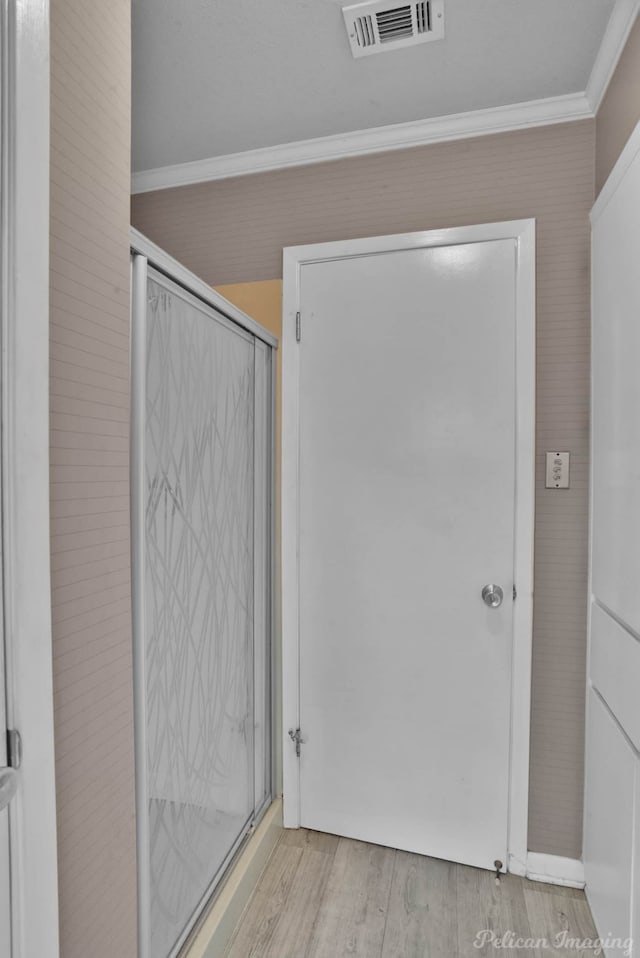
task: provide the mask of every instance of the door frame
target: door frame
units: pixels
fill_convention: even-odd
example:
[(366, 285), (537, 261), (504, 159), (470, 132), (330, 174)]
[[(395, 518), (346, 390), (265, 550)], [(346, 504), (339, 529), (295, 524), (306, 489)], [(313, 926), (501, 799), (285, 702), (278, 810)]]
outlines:
[(283, 250), (282, 405), (282, 636), (283, 731), (283, 811), (285, 827), (300, 827), (300, 767), (288, 731), (300, 728), (299, 587), (299, 361), (297, 333), (300, 304), (300, 272), (304, 265), (387, 252), (509, 239), (516, 242), (516, 386), (516, 470), (514, 579), (517, 584), (517, 599), (514, 604), (511, 697), (511, 733), (509, 767), (509, 806), (507, 831), (508, 869), (521, 875), (526, 873), (529, 774), (535, 482), (535, 219), (519, 220), (290, 247)]
[(24, 743), (18, 792), (9, 807), (12, 914), (12, 958), (57, 958), (59, 951), (50, 579), (49, 484), (49, 42), (49, 0), (3, 0), (0, 9), (3, 54), (2, 97), (2, 200), (1, 325), (2, 347), (2, 523), (4, 627), (7, 673), (7, 726), (19, 730)]

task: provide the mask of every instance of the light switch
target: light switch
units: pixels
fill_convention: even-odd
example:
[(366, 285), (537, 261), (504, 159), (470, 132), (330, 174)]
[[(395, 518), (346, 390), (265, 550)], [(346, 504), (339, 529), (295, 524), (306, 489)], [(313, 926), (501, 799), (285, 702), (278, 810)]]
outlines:
[(560, 489), (569, 487), (569, 464), (570, 456), (569, 452), (546, 452), (546, 488)]

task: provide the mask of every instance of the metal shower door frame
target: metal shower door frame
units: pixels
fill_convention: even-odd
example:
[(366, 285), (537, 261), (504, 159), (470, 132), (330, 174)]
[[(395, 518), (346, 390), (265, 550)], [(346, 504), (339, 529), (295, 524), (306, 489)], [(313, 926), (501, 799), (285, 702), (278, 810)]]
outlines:
[[(150, 906), (151, 902), (146, 720), (145, 603), (145, 438), (147, 281), (151, 270), (213, 310), (219, 323), (247, 333), (268, 350), (266, 392), (268, 399), (267, 434), (264, 438), (265, 463), (264, 468), (267, 489), (265, 550), (267, 593), (264, 612), (267, 643), (265, 670), (268, 684), (267, 708), (269, 717), (268, 786), (265, 801), (253, 813), (212, 879), (194, 913), (168, 957), (176, 956), (193, 930), (225, 874), (249, 835), (272, 801), (275, 777), (274, 773), (275, 747), (273, 636), (274, 632), (275, 507), (275, 395), (277, 338), (262, 327), (136, 230), (131, 229), (131, 522), (133, 657), (134, 694), (138, 921), (138, 958), (151, 958)], [(254, 530), (256, 522), (256, 494), (254, 490)], [(254, 354), (254, 372), (258, 359), (257, 347)], [(256, 419), (254, 419), (254, 451), (256, 444)], [(256, 540), (252, 565), (256, 568)], [(254, 412), (257, 413), (257, 398), (254, 397)]]

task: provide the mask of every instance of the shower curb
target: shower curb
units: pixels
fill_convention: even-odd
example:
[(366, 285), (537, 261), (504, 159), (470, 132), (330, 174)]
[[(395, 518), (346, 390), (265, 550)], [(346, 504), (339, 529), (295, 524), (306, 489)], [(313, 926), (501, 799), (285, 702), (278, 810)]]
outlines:
[(180, 958), (222, 958), (243, 912), (274, 849), (282, 834), (282, 799), (278, 798), (270, 806), (244, 847), (230, 873), (198, 928), (181, 953)]

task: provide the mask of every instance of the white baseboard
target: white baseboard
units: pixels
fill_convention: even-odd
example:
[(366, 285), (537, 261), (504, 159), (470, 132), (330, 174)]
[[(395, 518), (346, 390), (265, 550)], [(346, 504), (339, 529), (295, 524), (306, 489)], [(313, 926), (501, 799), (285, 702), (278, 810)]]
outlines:
[(508, 867), (507, 869), (509, 873), (522, 877), (526, 877), (527, 871), (526, 862), (522, 860), (512, 853), (509, 853), (508, 860)]
[(584, 888), (585, 882), (584, 863), (580, 860), (546, 854), (529, 852), (527, 856), (527, 862), (525, 874), (528, 879), (558, 885), (577, 888)]
[(221, 958), (266, 864), (282, 833), (282, 799), (276, 799), (265, 814), (241, 854), (209, 912), (184, 952), (185, 958)]

